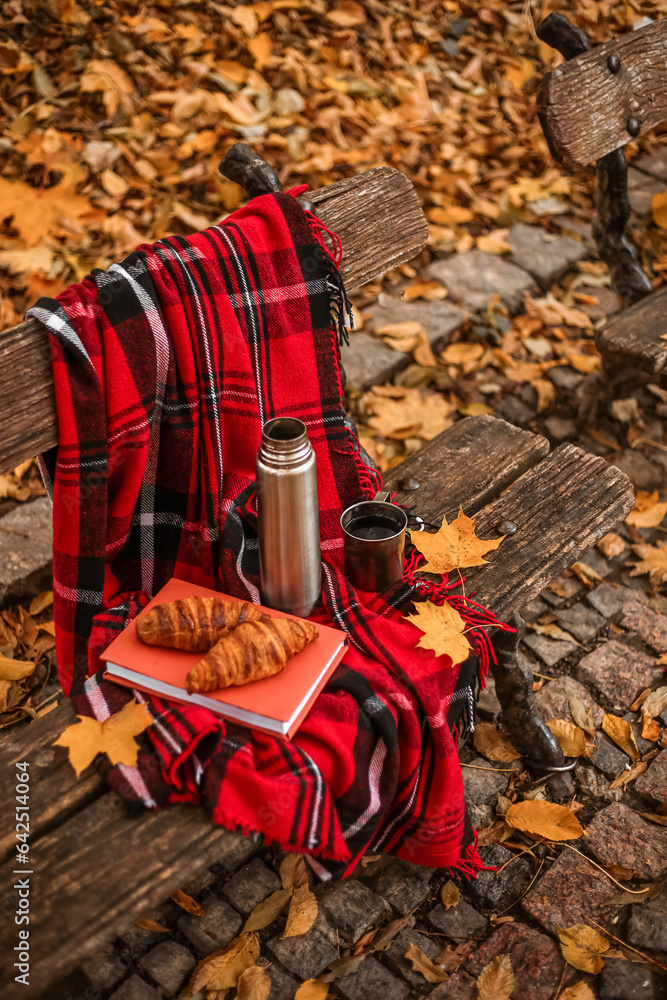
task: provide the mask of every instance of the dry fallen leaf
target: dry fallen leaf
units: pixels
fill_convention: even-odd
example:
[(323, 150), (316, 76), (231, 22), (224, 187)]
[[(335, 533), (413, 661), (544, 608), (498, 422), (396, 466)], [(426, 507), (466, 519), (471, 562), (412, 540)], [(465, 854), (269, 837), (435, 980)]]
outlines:
[(37, 615), (49, 607), (53, 605), (53, 590), (50, 590), (42, 592), (32, 599), (29, 609), (31, 615)]
[(157, 933), (172, 933), (169, 929), (158, 922), (150, 918), (144, 918), (135, 921), (135, 926), (141, 929)]
[(639, 556), (640, 561), (634, 564), (629, 576), (635, 576), (649, 574), (650, 583), (653, 590), (657, 590), (660, 585), (667, 580), (667, 542), (662, 542), (658, 540), (656, 545), (642, 544), (634, 545), (632, 550)]
[(456, 518), (449, 525), (445, 517), (442, 525), (436, 533), (420, 532), (418, 538), (415, 534), (415, 545), (428, 561), (420, 567), (421, 571), (443, 574), (455, 570), (485, 564), (484, 556), (491, 551), (497, 549), (505, 536), (492, 540), (482, 540), (475, 535), (476, 516), (472, 518), (466, 516), (461, 507)]
[(602, 721), (602, 729), (630, 758), (635, 763), (639, 758), (639, 753), (630, 723), (617, 716), (610, 714), (605, 714)]
[(504, 819), (505, 823), (511, 827), (522, 831), (537, 839), (545, 839), (557, 841), (564, 841), (579, 838), (584, 832), (573, 812), (565, 806), (536, 799), (515, 803), (507, 810)]
[(417, 644), (421, 648), (433, 650), (437, 656), (446, 655), (451, 657), (452, 665), (457, 665), (467, 658), (471, 649), (470, 644), (464, 634), (465, 624), (458, 612), (447, 603), (440, 606), (427, 601), (415, 603), (415, 614), (404, 616), (406, 620), (412, 623), (423, 633)]
[(139, 746), (134, 738), (151, 725), (153, 721), (145, 704), (140, 704), (133, 700), (125, 705), (119, 712), (112, 715), (103, 723), (89, 717), (78, 716), (79, 721), (68, 727), (53, 744), (68, 747), (69, 759), (78, 777), (99, 753), (106, 753), (111, 763), (131, 765), (136, 764)]
[(509, 1000), (515, 985), (515, 978), (509, 954), (499, 954), (482, 970), (476, 981), (478, 992), (478, 1000)]
[(563, 641), (568, 642), (583, 648), (582, 644), (575, 639), (572, 635), (558, 626), (554, 623), (550, 623), (545, 625), (541, 625), (537, 623), (529, 623), (528, 628), (540, 635), (545, 635), (557, 641)]
[(271, 991), (271, 980), (265, 969), (262, 966), (254, 965), (245, 970), (241, 975), (238, 981), (237, 987), (236, 1000), (267, 1000)]
[(547, 722), (547, 726), (556, 737), (566, 757), (592, 757), (595, 747), (595, 742), (587, 738), (584, 730), (575, 724), (563, 719), (552, 719)]
[(440, 894), (441, 901), (446, 910), (456, 906), (459, 902), (460, 896), (459, 888), (451, 879), (442, 886)]
[(294, 1000), (325, 1000), (329, 991), (329, 984), (319, 979), (311, 979), (304, 982), (297, 990), (294, 996)]
[(589, 925), (577, 924), (568, 928), (556, 927), (561, 944), (561, 949), (566, 962), (578, 970), (596, 975), (601, 971), (604, 965), (602, 954), (609, 949), (609, 942)]
[(667, 512), (667, 503), (660, 503), (658, 497), (658, 490), (653, 492), (638, 491), (635, 498), (635, 506), (626, 518), (626, 523), (638, 527), (648, 528), (660, 526)]
[(606, 558), (611, 559), (615, 558), (623, 554), (627, 546), (626, 542), (621, 536), (614, 532), (609, 532), (596, 544)]
[(282, 861), (279, 869), (282, 885), (284, 889), (295, 889), (308, 882), (308, 874), (305, 859), (302, 854), (290, 853)]
[(591, 708), (586, 706), (579, 696), (575, 695), (570, 699), (569, 706), (570, 712), (575, 723), (578, 726), (594, 739), (596, 735), (596, 726)]
[(316, 899), (307, 884), (302, 884), (294, 891), (291, 902), (286, 925), (282, 938), (286, 938), (303, 935), (309, 930), (317, 917), (318, 907)]
[(210, 990), (223, 990), (236, 986), (240, 977), (245, 970), (255, 965), (260, 953), (259, 939), (256, 934), (242, 934), (225, 948), (203, 959), (195, 968), (188, 987), (188, 995), (192, 997), (205, 987)]
[(446, 981), (448, 977), (447, 973), (442, 969), (437, 966), (425, 955), (423, 951), (413, 944), (410, 943), (404, 957), (410, 961), (412, 965), (413, 971), (418, 972), (430, 983), (440, 983)]
[(610, 783), (609, 788), (623, 787), (624, 788), (648, 769), (648, 763), (644, 762), (637, 762), (630, 769), (622, 771), (620, 775)]
[(365, 397), (369, 407), (375, 414), (368, 419), (368, 424), (385, 437), (400, 440), (415, 437), (425, 440), (431, 440), (452, 424), (455, 408), (442, 395), (434, 393), (423, 394), (416, 389), (409, 389), (402, 398), (384, 397), (374, 392)]
[(179, 889), (171, 898), (174, 902), (188, 913), (201, 917), (205, 916), (205, 910), (191, 897)]
[(509, 762), (519, 759), (521, 755), (512, 747), (505, 735), (501, 733), (490, 723), (482, 723), (476, 725), (473, 738), (475, 749), (483, 756), (490, 760), (498, 762)]
[(429, 301), (441, 300), (447, 297), (447, 289), (438, 282), (418, 278), (406, 287), (403, 293), (404, 300), (408, 301), (412, 301), (420, 298)]
[(255, 906), (247, 919), (243, 929), (244, 934), (262, 929), (272, 923), (283, 911), (290, 901), (294, 890), (281, 888)]
[(26, 678), (32, 675), (36, 667), (36, 662), (17, 660), (0, 655), (0, 680), (11, 681), (18, 681)]
[(568, 988), (560, 994), (560, 1000), (596, 1000), (595, 995), (588, 984), (581, 980), (580, 982)]
[(667, 229), (667, 190), (653, 194), (651, 207), (653, 220), (661, 229)]

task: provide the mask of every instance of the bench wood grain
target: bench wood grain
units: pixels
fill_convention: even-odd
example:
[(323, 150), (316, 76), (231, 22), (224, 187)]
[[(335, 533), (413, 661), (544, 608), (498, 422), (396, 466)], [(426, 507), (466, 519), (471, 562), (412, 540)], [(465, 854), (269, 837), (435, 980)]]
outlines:
[[(326, 225), (338, 234), (345, 249), (341, 271), (347, 290), (351, 291), (383, 274), (388, 270), (415, 257), (426, 244), (428, 229), (416, 192), (407, 176), (385, 165), (335, 183), (311, 194), (318, 215)], [(57, 444), (58, 434), (50, 354), (46, 330), (36, 320), (28, 320), (0, 333), (0, 424), (3, 430), (0, 439), (0, 473)]]
[[(567, 61), (544, 77), (537, 95), (538, 114), (552, 154), (557, 161), (569, 167), (588, 165), (667, 120), (667, 20), (662, 20), (626, 34)], [(620, 70), (616, 73), (611, 72), (608, 61), (612, 55), (620, 59)], [(630, 119), (638, 121), (638, 132), (630, 133), (627, 126)]]
[(667, 341), (661, 339), (667, 332), (667, 287), (646, 297), (615, 316), (596, 335), (596, 344), (603, 357), (613, 364), (622, 367), (632, 367), (657, 376), (663, 372), (667, 361)]

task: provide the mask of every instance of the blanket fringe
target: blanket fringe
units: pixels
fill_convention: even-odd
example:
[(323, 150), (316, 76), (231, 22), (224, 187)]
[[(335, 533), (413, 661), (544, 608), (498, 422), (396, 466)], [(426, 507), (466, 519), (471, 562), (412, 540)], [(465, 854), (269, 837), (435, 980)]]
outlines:
[(451, 878), (458, 873), (462, 874), (469, 882), (475, 879), (481, 871), (490, 871), (495, 870), (495, 866), (489, 866), (485, 865), (478, 851), (478, 836), (477, 832), (473, 830), (474, 838), (468, 846), (466, 847), (457, 863), (446, 868)]
[(405, 560), (403, 580), (414, 587), (416, 593), (424, 600), (428, 600), (437, 605), (449, 604), (462, 618), (466, 626), (465, 634), (478, 658), (480, 686), (484, 689), (487, 675), (491, 665), (497, 662), (494, 650), (487, 629), (498, 629), (504, 631), (513, 631), (512, 627), (499, 621), (494, 614), (470, 597), (463, 594), (451, 595), (451, 591), (466, 581), (461, 577), (450, 582), (448, 574), (443, 574), (438, 582), (430, 580), (418, 574), (419, 568), (426, 560), (416, 547)]

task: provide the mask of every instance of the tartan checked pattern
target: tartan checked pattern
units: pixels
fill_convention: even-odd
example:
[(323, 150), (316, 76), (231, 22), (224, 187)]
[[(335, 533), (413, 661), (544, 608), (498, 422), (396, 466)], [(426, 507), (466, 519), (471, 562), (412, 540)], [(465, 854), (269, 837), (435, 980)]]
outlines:
[(458, 723), (471, 724), (478, 670), (475, 656), (458, 667), (415, 646), (419, 632), (401, 617), (411, 602), (424, 597), (413, 573), (382, 596), (358, 595), (342, 576), (341, 510), (372, 495), (378, 484), (358, 456), (358, 445), (344, 424), (338, 340), (331, 316), (338, 274), (314, 221), (289, 193), (258, 197), (219, 225), (189, 237), (173, 237), (140, 248), (107, 272), (97, 270), (54, 300), (41, 299), (29, 312), (49, 330), (60, 432), (60, 445), (40, 458), (54, 513), (54, 593), (58, 667), (62, 684), (79, 714), (105, 719), (133, 696), (127, 689), (103, 679), (98, 655), (172, 575), (258, 603), (259, 571), (253, 468), (264, 420), (290, 414), (305, 420), (316, 453), (324, 570), (323, 601), (312, 620), (335, 624), (349, 634), (350, 649), (291, 743), (228, 723), (199, 706), (175, 706), (139, 693), (155, 720), (142, 739), (137, 766), (102, 764), (110, 784), (130, 802), (155, 808), (180, 801), (207, 806), (215, 822), (307, 854), (321, 877), (349, 874), (366, 850), (386, 850), (423, 865), (458, 867), (471, 877), (480, 866), (475, 835), (466, 816), (456, 745)]

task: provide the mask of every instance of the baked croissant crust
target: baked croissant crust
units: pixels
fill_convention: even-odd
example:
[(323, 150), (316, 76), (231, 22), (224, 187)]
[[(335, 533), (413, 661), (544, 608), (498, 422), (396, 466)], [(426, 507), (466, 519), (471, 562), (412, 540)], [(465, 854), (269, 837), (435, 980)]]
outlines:
[(281, 671), (290, 657), (298, 653), (318, 637), (318, 629), (308, 621), (268, 617), (261, 621), (246, 622), (219, 640), (208, 653), (187, 675), (186, 686), (188, 693), (204, 693), (235, 685), (242, 685), (271, 676)]
[(194, 596), (154, 606), (148, 613), (138, 618), (136, 624), (136, 633), (139, 640), (148, 645), (198, 652), (206, 652), (231, 630), (245, 622), (260, 621), (267, 616), (254, 605), (243, 602), (231, 602), (216, 598)]

